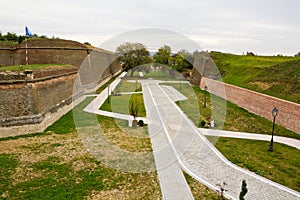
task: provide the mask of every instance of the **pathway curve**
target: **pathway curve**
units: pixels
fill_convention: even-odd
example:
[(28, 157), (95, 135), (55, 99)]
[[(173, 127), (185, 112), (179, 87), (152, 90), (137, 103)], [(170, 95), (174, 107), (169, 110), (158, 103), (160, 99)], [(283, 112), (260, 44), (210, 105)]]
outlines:
[[(185, 171), (193, 177), (211, 188), (217, 190), (216, 184), (227, 182), (227, 188), (226, 197), (234, 199), (238, 199), (242, 181), (244, 178), (248, 185), (247, 199), (295, 199), (300, 199), (300, 193), (243, 169), (231, 163), (202, 135), (194, 125), (171, 99), (160, 85), (155, 81), (144, 80), (142, 84), (146, 109), (150, 113), (152, 120), (156, 119), (161, 122), (161, 127), (150, 128), (149, 124), (149, 130), (151, 137), (151, 141), (157, 138), (163, 137), (167, 139), (173, 150), (173, 154), (175, 154), (176, 160), (182, 168)], [(176, 187), (172, 192), (179, 194)], [(174, 159), (174, 157), (169, 156), (169, 159)], [(157, 170), (163, 171), (162, 168)]]

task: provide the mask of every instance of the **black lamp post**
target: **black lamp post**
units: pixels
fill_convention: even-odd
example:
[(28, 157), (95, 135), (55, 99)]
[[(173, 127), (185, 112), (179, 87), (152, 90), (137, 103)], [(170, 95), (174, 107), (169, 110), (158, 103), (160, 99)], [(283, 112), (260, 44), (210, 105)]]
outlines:
[(204, 94), (204, 105), (203, 105), (205, 109), (206, 105), (206, 93), (208, 89), (208, 88), (205, 84), (204, 91), (205, 89)]
[(110, 103), (110, 95), (109, 90), (110, 84), (108, 84), (108, 103)]
[(181, 77), (180, 79), (180, 91), (181, 89)]
[(278, 110), (275, 106), (272, 111), (273, 121), (272, 131), (272, 135), (269, 149), (270, 152), (273, 152), (273, 141), (274, 131), (275, 123), (275, 119), (278, 113)]

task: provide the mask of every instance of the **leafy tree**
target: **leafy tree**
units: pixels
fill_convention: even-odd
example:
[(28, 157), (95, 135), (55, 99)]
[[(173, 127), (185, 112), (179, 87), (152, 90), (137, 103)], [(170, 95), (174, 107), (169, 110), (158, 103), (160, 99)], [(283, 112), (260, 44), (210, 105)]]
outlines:
[(181, 55), (184, 59), (185, 62), (183, 68), (186, 69), (192, 69), (193, 67), (192, 63), (194, 62), (194, 58), (193, 54), (189, 53), (187, 50), (183, 49), (181, 50), (177, 53), (177, 54)]
[(171, 65), (170, 60), (171, 62), (171, 48), (169, 46), (165, 45), (157, 50), (159, 51), (157, 52), (153, 55), (153, 59), (155, 63), (161, 63), (159, 64), (169, 65), (169, 66)]
[(7, 32), (7, 34), (2, 37), (5, 37), (7, 41), (19, 42), (18, 41), (18, 35), (17, 37), (16, 33)]
[(21, 44), (24, 39), (25, 41), (25, 36), (23, 36), (19, 35), (18, 39), (18, 43)]
[(296, 55), (295, 53), (295, 57), (300, 57), (300, 53), (299, 51)]
[(150, 54), (149, 52), (143, 44), (139, 43), (130, 43), (126, 42), (117, 47), (116, 52), (119, 56), (119, 60), (123, 63), (123, 68), (126, 72), (127, 71), (135, 67), (151, 62)]
[(246, 182), (244, 179), (242, 182), (242, 186), (241, 191), (239, 195), (239, 200), (245, 200), (245, 198), (244, 198), (248, 191)]

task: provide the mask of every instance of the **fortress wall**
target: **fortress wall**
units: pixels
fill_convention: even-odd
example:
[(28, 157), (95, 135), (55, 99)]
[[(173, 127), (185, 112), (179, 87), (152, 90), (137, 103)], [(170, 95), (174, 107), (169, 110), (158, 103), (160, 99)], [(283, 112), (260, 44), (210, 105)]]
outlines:
[(56, 75), (54, 75), (41, 78), (13, 81), (15, 80), (1, 81), (0, 86), (0, 125), (4, 126), (11, 125), (12, 121), (11, 118), (21, 117), (41, 114), (47, 112), (56, 106), (65, 101), (72, 96), (74, 82), (77, 75), (77, 68), (76, 71), (71, 72), (67, 73), (60, 73), (64, 71), (56, 70), (51, 71)]
[(271, 112), (274, 107), (277, 107), (279, 111), (275, 122), (295, 132), (300, 133), (300, 104), (295, 103), (280, 99), (270, 96), (253, 91), (213, 80), (208, 78), (202, 77), (200, 85), (202, 89), (206, 84), (208, 87), (208, 91), (229, 101), (251, 112), (270, 120), (274, 120)]
[[(0, 66), (21, 65), (19, 64), (26, 65), (26, 42), (27, 46), (28, 64), (70, 64), (74, 66), (79, 67), (90, 51), (91, 52), (95, 52), (85, 45), (78, 42), (68, 40), (56, 39), (30, 39), (21, 43), (23, 44), (12, 44), (0, 43)], [(101, 49), (97, 49), (97, 51), (104, 55), (113, 55), (113, 53)]]
[(15, 84), (10, 84), (0, 85), (0, 115), (0, 119), (8, 117), (15, 117), (34, 114), (34, 112), (35, 108), (31, 101), (32, 91), (31, 85), (27, 85), (26, 83), (13, 83)]

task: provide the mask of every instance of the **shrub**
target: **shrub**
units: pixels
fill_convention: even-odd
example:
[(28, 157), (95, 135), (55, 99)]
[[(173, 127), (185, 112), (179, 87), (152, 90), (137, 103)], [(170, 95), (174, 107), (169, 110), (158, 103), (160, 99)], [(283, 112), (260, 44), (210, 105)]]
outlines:
[(202, 120), (200, 123), (201, 128), (202, 127), (205, 127), (206, 121)]
[(139, 120), (138, 123), (139, 126), (142, 127), (144, 126), (144, 121), (143, 120)]

